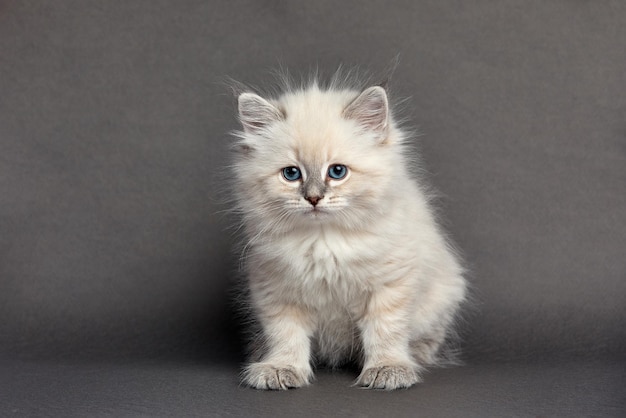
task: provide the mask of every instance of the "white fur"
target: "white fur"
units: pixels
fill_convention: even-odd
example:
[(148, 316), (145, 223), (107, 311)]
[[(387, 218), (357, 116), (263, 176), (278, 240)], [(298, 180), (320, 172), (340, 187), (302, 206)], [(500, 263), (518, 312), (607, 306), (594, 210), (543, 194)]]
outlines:
[[(307, 385), (311, 379), (313, 358), (335, 367), (348, 359), (360, 361), (364, 369), (356, 384), (367, 387), (389, 389), (409, 386), (418, 381), (420, 368), (436, 363), (438, 350), (449, 332), (459, 304), (464, 300), (466, 285), (460, 264), (437, 225), (426, 194), (410, 172), (404, 132), (396, 126), (388, 107), (386, 94), (381, 87), (370, 88), (363, 93), (349, 89), (322, 89), (313, 83), (309, 88), (288, 91), (276, 99), (262, 99), (253, 93), (243, 93), (239, 99), (239, 111), (244, 130), (237, 134), (238, 154), (233, 166), (239, 207), (243, 215), (246, 238), (245, 253), (251, 304), (261, 330), (254, 345), (260, 345), (259, 359), (245, 367), (244, 381), (255, 388), (282, 389)], [(304, 184), (316, 176), (324, 195), (315, 208), (305, 198)], [(331, 163), (348, 166), (349, 174), (342, 180), (327, 179), (326, 173)], [(287, 166), (300, 167), (304, 177), (298, 182), (287, 182), (280, 171)]]

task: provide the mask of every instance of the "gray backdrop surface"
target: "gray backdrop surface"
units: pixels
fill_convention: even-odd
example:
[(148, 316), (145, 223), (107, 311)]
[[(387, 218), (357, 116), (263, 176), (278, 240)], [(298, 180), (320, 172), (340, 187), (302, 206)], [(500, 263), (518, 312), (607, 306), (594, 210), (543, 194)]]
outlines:
[[(621, 388), (626, 338), (626, 3), (619, 1), (341, 1), (124, 1), (60, 0), (55, 2), (3, 0), (0, 6), (0, 352), (9, 376), (20, 376), (14, 362), (175, 360), (224, 365), (222, 386), (236, 388), (237, 362), (241, 361), (240, 326), (229, 300), (230, 290), (237, 281), (234, 241), (220, 196), (229, 155), (229, 131), (237, 128), (233, 98), (223, 82), (229, 77), (258, 87), (272, 81), (270, 70), (282, 65), (298, 76), (315, 68), (329, 75), (341, 64), (381, 73), (399, 53), (400, 63), (391, 82), (391, 96), (408, 99), (402, 112), (422, 134), (416, 141), (431, 183), (442, 193), (440, 204), (446, 228), (467, 259), (475, 302), (463, 325), (465, 358), (471, 363), (570, 361), (618, 359), (620, 374), (590, 380), (614, 413), (624, 405)], [(102, 413), (105, 409), (81, 409), (70, 399), (66, 405), (76, 413)], [(426, 378), (446, 383), (451, 370)], [(29, 383), (16, 377), (21, 384), (11, 386), (14, 395)], [(26, 400), (14, 403), (16, 411), (28, 411)], [(157, 412), (137, 407), (121, 414)], [(563, 382), (581, 377), (560, 375)]]

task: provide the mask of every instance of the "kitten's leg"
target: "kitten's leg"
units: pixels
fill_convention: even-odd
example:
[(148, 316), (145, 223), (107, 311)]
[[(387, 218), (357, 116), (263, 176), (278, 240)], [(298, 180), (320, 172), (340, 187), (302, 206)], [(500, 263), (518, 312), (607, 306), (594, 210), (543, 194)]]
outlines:
[(364, 355), (364, 364), (363, 369), (355, 384), (367, 388), (392, 390), (399, 388), (408, 388), (419, 381), (419, 367), (413, 358), (409, 347), (410, 329), (409, 331), (410, 311), (413, 300), (413, 293), (402, 284), (394, 283), (377, 290), (370, 298), (365, 315), (358, 323), (361, 333)]
[(438, 329), (434, 330), (429, 333), (411, 341), (410, 344), (411, 351), (414, 357), (419, 363), (421, 365), (435, 365), (440, 363), (440, 359), (438, 355), (441, 347), (445, 340), (446, 336), (445, 330), (443, 327)]
[(440, 350), (447, 338), (454, 335), (452, 326), (456, 312), (465, 297), (465, 283), (459, 272), (459, 268), (449, 262), (447, 266), (429, 271), (428, 276), (432, 278), (431, 287), (422, 290), (420, 297), (420, 303), (416, 306), (413, 314), (412, 325), (411, 350), (417, 362), (422, 366), (434, 365), (455, 364), (455, 353), (451, 346), (445, 346), (446, 350)]
[(310, 362), (310, 322), (304, 311), (292, 305), (277, 306), (273, 305), (260, 315), (264, 333), (266, 349), (261, 361), (248, 364), (245, 368), (243, 374), (244, 383), (254, 388), (261, 389), (271, 389), (276, 390), (300, 387), (309, 384), (313, 374)]

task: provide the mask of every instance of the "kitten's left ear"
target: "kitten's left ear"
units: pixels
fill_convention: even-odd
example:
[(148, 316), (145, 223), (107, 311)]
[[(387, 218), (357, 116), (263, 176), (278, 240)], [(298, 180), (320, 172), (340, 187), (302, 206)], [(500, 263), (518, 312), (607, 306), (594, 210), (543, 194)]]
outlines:
[(283, 117), (282, 113), (273, 105), (266, 100), (255, 94), (246, 92), (239, 95), (238, 102), (239, 117), (245, 131), (249, 133), (259, 133), (266, 127), (274, 122), (281, 120)]
[(379, 135), (381, 142), (385, 140), (388, 128), (389, 108), (387, 96), (385, 89), (380, 86), (375, 86), (369, 88), (364, 91), (351, 103), (347, 106), (343, 112), (345, 118), (354, 120), (365, 128), (373, 131)]

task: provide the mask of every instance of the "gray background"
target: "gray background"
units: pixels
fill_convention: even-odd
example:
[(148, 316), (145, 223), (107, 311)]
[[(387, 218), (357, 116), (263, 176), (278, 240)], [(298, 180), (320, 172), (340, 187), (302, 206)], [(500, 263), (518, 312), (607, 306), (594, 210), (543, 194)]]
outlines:
[[(222, 415), (295, 413), (372, 415), (424, 413), (430, 415), (566, 414), (619, 415), (625, 410), (626, 282), (626, 3), (619, 1), (210, 1), (206, 0), (34, 1), (0, 0), (0, 375), (0, 413), (70, 415)], [(238, 275), (230, 218), (222, 213), (230, 130), (237, 128), (233, 98), (224, 82), (229, 77), (256, 86), (271, 82), (271, 70), (282, 64), (298, 75), (317, 67), (323, 75), (332, 73), (340, 64), (382, 73), (399, 53), (400, 61), (390, 88), (395, 99), (409, 98), (402, 111), (423, 134), (416, 141), (432, 183), (440, 192), (445, 225), (467, 260), (475, 301), (462, 326), (466, 367), (432, 371), (420, 387), (393, 394), (373, 394), (348, 387), (355, 372), (321, 372), (313, 387), (283, 394), (263, 394), (237, 386), (238, 363), (242, 361), (240, 326), (229, 300)]]

